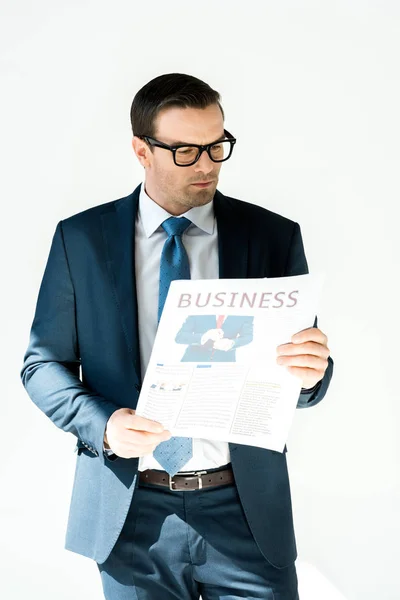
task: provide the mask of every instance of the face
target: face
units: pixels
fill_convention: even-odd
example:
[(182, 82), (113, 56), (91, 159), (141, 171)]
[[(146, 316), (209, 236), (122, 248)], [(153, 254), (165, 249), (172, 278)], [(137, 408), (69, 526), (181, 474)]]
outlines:
[[(203, 152), (199, 160), (193, 165), (186, 167), (182, 167), (175, 165), (172, 152), (166, 149), (152, 146), (153, 153), (144, 141), (134, 136), (132, 143), (135, 153), (146, 172), (145, 183), (145, 190), (148, 195), (171, 214), (176, 216), (182, 214), (191, 208), (207, 204), (213, 199), (218, 182), (219, 174), (222, 164), (213, 162), (209, 157), (207, 152)], [(190, 108), (167, 108), (159, 113), (156, 120), (156, 131), (154, 138), (169, 145), (173, 145), (179, 142), (201, 144), (211, 143), (221, 138), (224, 134), (223, 116), (219, 107), (216, 103), (204, 109)], [(207, 187), (200, 187), (192, 184), (212, 181)]]

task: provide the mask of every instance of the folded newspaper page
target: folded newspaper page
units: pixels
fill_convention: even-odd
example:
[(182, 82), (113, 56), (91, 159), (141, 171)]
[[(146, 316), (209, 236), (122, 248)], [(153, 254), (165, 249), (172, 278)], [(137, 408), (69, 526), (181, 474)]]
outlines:
[(204, 438), (255, 446), (283, 452), (301, 389), (301, 380), (276, 363), (278, 345), (291, 342), (292, 334), (313, 326), (324, 278), (322, 274), (307, 274), (290, 277), (242, 279), (180, 280), (172, 282), (166, 300), (136, 409), (137, 414), (159, 422), (175, 436)]

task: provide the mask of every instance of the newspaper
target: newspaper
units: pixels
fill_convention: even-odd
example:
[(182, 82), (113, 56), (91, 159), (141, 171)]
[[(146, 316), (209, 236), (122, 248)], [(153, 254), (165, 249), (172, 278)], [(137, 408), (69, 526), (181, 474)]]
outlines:
[(278, 345), (291, 342), (292, 334), (313, 326), (324, 278), (320, 273), (288, 277), (245, 279), (180, 280), (172, 282), (166, 300), (136, 409), (137, 414), (159, 422), (175, 436), (204, 438), (262, 447), (283, 453), (301, 389), (301, 380), (276, 362)]

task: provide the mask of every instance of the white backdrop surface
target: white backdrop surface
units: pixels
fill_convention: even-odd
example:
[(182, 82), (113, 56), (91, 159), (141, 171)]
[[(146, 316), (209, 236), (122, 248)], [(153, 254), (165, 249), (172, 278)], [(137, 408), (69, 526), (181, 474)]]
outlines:
[(397, 366), (400, 327), (398, 318), (400, 106), (400, 4), (386, 0), (321, 2), (304, 0), (283, 2), (179, 1), (139, 3), (124, 1), (1, 0), (0, 5), (0, 198), (2, 214), (0, 225), (2, 343), (1, 348), (3, 395), (1, 404), (2, 442), (0, 513), (1, 540), (0, 593), (6, 600), (85, 597), (89, 600), (103, 597), (96, 563), (63, 549), (75, 460), (75, 438), (58, 430), (31, 402), (18, 379), (41, 279), (57, 221), (87, 208), (127, 195), (143, 180), (143, 172), (132, 151), (129, 112), (134, 94), (151, 79), (162, 73), (181, 72), (200, 77), (221, 93), (226, 127), (238, 140), (232, 157), (222, 168), (218, 189), (227, 194), (268, 208), (300, 223), (310, 269), (327, 272), (318, 325), (327, 334), (336, 369), (324, 402), (309, 410), (297, 411), (287, 446), (299, 556), (298, 563), (301, 599), (399, 600), (400, 588), (397, 573), (400, 534), (399, 405)]

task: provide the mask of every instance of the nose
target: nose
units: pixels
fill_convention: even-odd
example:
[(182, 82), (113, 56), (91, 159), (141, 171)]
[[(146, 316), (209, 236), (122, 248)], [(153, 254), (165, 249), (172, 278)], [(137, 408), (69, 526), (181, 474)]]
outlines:
[(196, 163), (195, 162), (194, 168), (196, 172), (202, 172), (206, 174), (210, 173), (214, 168), (214, 164), (215, 164), (210, 158), (207, 152), (203, 151), (200, 157)]

